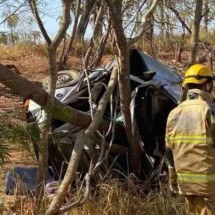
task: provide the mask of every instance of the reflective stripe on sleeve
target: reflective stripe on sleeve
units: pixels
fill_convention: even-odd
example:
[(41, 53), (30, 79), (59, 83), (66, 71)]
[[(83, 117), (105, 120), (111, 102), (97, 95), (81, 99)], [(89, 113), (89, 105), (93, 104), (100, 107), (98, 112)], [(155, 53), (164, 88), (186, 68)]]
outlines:
[(192, 182), (196, 183), (200, 182), (204, 183), (211, 182), (215, 182), (215, 174), (205, 174), (189, 173), (177, 173), (177, 177), (179, 182)]
[(182, 143), (193, 144), (212, 144), (212, 138), (210, 137), (206, 137), (206, 135), (191, 135), (187, 136), (178, 136), (170, 137), (168, 138), (168, 142), (170, 142), (172, 144)]

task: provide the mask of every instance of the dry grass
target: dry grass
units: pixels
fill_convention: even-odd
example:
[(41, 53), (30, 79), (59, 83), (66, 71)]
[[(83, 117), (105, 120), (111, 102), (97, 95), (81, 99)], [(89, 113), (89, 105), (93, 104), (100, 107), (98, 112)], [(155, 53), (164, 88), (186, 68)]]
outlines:
[(31, 56), (40, 56), (47, 57), (47, 52), (45, 46), (41, 45), (31, 45), (33, 46), (27, 45), (16, 45), (14, 46), (1, 46), (0, 53), (0, 60), (2, 61), (6, 61), (8, 60), (13, 61), (17, 61), (26, 57)]
[(150, 215), (185, 215), (185, 209), (183, 200), (178, 196), (173, 198), (171, 194), (167, 190), (165, 185), (165, 189), (158, 191), (152, 191), (144, 196), (140, 192), (140, 187), (134, 185), (129, 179), (129, 184), (126, 182), (118, 182), (114, 180), (107, 183), (101, 184), (99, 185), (99, 189), (98, 196), (92, 198), (82, 207), (74, 209), (70, 213), (71, 215), (86, 214), (101, 215), (99, 214), (108, 215), (141, 215), (145, 214)]
[[(48, 64), (47, 49), (45, 45), (31, 45), (19, 44), (21, 45), (7, 46), (1, 46), (0, 49), (0, 63), (7, 64), (12, 64), (16, 66), (22, 75), (33, 81), (38, 81), (42, 79), (48, 75), (49, 66)], [(76, 52), (71, 52), (72, 56), (69, 57), (68, 64), (71, 69), (80, 69), (81, 67), (81, 60), (82, 56), (81, 54), (77, 55), (76, 56)], [(62, 50), (61, 46), (58, 50), (57, 54), (59, 60), (61, 53), (61, 48)]]
[[(125, 182), (118, 182), (115, 180), (107, 183), (99, 184), (99, 190), (95, 196), (91, 196), (86, 204), (80, 207), (74, 209), (70, 211), (69, 215), (137, 215), (182, 215), (186, 214), (184, 202), (182, 198), (178, 196), (174, 197), (168, 192), (166, 188), (161, 191), (151, 191), (148, 195), (144, 196), (138, 193), (138, 188), (135, 188), (135, 186), (125, 188)], [(32, 215), (36, 207), (34, 198), (15, 195), (0, 200), (0, 210), (1, 214), (8, 215), (13, 213), (21, 215)], [(44, 214), (44, 212), (48, 205), (50, 198), (46, 198), (42, 207), (40, 214)], [(78, 196), (73, 196), (74, 200)]]
[(37, 81), (45, 77), (48, 73), (48, 62), (46, 50), (45, 46), (37, 46), (21, 45), (18, 45), (14, 46), (5, 46), (1, 47), (0, 52), (0, 62), (4, 64), (12, 64), (16, 66), (21, 74), (34, 81)]

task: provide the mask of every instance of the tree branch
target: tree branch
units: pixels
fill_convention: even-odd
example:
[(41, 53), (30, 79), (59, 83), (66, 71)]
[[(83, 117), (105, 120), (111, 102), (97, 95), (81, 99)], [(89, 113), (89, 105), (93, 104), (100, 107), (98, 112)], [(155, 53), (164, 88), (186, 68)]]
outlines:
[(50, 48), (56, 50), (56, 49), (59, 45), (62, 40), (63, 36), (64, 37), (70, 23), (70, 13), (71, 5), (73, 1), (74, 0), (62, 0), (63, 16), (61, 23), (60, 28), (57, 34), (53, 40)]
[(7, 21), (10, 17), (14, 15), (20, 8), (24, 6), (24, 3), (22, 4), (17, 8), (8, 16), (4, 19), (2, 19), (4, 20), (0, 22), (0, 25)]
[[(17, 74), (6, 67), (4, 65), (0, 64), (0, 83), (11, 89), (11, 90), (17, 94), (21, 95), (26, 98), (33, 100), (35, 102), (43, 108), (45, 108), (47, 103), (47, 100), (49, 96), (47, 92), (45, 91), (40, 87), (26, 79)], [(87, 114), (83, 112), (74, 109), (67, 106), (55, 99), (54, 104), (54, 112), (53, 117), (56, 119), (71, 123), (71, 124), (79, 126), (83, 128), (85, 128), (90, 124), (91, 120), (90, 116)]]
[(153, 1), (150, 7), (143, 17), (142, 16), (142, 20), (143, 24), (142, 23), (141, 29), (138, 33), (136, 37), (130, 39), (128, 43), (129, 43), (129, 47), (130, 46), (137, 42), (144, 34), (146, 30), (147, 25), (147, 21), (150, 16), (151, 16), (157, 5), (160, 0), (153, 0)]
[(84, 6), (84, 10), (83, 14), (80, 19), (77, 29), (77, 35), (80, 42), (82, 42), (82, 40), (84, 36), (86, 29), (89, 19), (91, 13), (95, 5), (97, 0), (86, 0)]
[(36, 1), (34, 0), (28, 0), (30, 8), (37, 22), (40, 29), (45, 40), (48, 45), (52, 44), (51, 43), (51, 40), (45, 28), (38, 12), (38, 7), (37, 9)]
[[(12, 92), (14, 92), (24, 97), (25, 98), (33, 100), (35, 102), (43, 108), (45, 108), (47, 104), (47, 100), (49, 96), (48, 93), (39, 86), (37, 84), (33, 83), (25, 78), (12, 71), (4, 65), (0, 64), (0, 83), (1, 83), (12, 90)], [(53, 114), (53, 118), (59, 120), (70, 123), (76, 126), (78, 126), (82, 128), (87, 128), (91, 122), (92, 121), (90, 115), (81, 111), (77, 110), (66, 105), (60, 102), (59, 100), (55, 99), (54, 101)], [(99, 125), (99, 129), (108, 131), (109, 126), (109, 121), (107, 120), (102, 120)], [(124, 131), (120, 125), (118, 128), (120, 133)]]
[(79, 207), (86, 203), (88, 199), (90, 192), (90, 175), (88, 172), (85, 177), (86, 184), (86, 188), (83, 199), (81, 200), (79, 200), (70, 204), (71, 205), (66, 206), (59, 210), (59, 214), (63, 214), (71, 210), (73, 209), (71, 208)]
[(95, 34), (97, 33), (99, 25), (98, 25), (100, 20), (102, 16), (103, 9), (103, 5), (100, 6), (96, 19), (95, 24), (95, 25), (92, 37), (91, 38), (89, 43), (89, 47), (85, 56), (84, 61), (85, 68), (88, 68), (89, 58), (92, 51), (94, 42)]
[(189, 33), (190, 35), (192, 33), (191, 30), (184, 21), (177, 10), (171, 6), (169, 8), (176, 16), (181, 23), (182, 25)]
[(60, 61), (60, 67), (59, 65), (60, 69), (61, 69), (66, 66), (68, 58), (68, 56), (73, 44), (73, 42), (76, 36), (77, 30), (78, 21), (80, 16), (80, 12), (81, 0), (77, 0), (77, 6), (75, 14), (75, 18), (72, 31), (72, 34), (69, 40), (69, 42), (66, 48), (67, 49), (63, 51)]

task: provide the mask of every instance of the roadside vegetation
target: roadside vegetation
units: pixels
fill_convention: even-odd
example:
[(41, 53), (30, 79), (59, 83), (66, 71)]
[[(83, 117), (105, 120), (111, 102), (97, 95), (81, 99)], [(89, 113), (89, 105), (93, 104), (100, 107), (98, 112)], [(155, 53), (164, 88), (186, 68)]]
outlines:
[[(181, 197), (172, 195), (168, 187), (167, 172), (164, 181), (157, 180), (156, 186), (149, 181), (138, 181), (134, 175), (138, 176), (138, 169), (140, 165), (140, 147), (135, 133), (132, 129), (130, 106), (131, 91), (130, 80), (129, 49), (138, 48), (167, 65), (181, 76), (189, 65), (196, 63), (206, 64), (210, 69), (214, 70), (215, 44), (215, 36), (214, 23), (215, 5), (212, 0), (185, 0), (181, 1), (169, 0), (101, 0), (62, 0), (54, 5), (52, 1), (20, 0), (0, 0), (0, 74), (0, 163), (2, 170), (0, 176), (0, 214), (7, 215), (12, 214), (23, 215), (40, 214), (53, 215), (64, 209), (65, 203), (74, 206), (67, 214), (76, 215), (80, 214), (111, 215), (125, 214), (130, 215), (142, 214), (155, 215), (179, 215), (186, 214), (184, 201)], [(54, 98), (58, 71), (70, 69), (84, 72), (86, 77), (96, 67), (105, 65), (109, 60), (115, 58), (117, 61), (108, 84), (96, 110), (90, 109), (91, 113), (90, 123), (86, 113), (82, 114), (82, 120), (87, 122), (75, 144), (80, 156), (71, 155), (70, 163), (72, 167), (67, 169), (68, 177), (64, 177), (56, 195), (45, 195), (44, 186), (48, 165), (48, 152), (50, 133), (56, 104)], [(122, 115), (126, 136), (130, 147), (128, 151), (128, 168), (131, 174), (124, 180), (115, 179), (111, 178), (89, 186), (87, 178), (93, 172), (91, 164), (98, 151), (92, 141), (99, 141), (98, 145), (102, 150), (102, 142), (105, 137), (103, 128), (99, 130), (107, 104), (113, 99), (114, 90), (118, 92), (120, 113)], [(7, 171), (16, 164), (33, 165), (38, 167), (36, 196), (22, 196), (15, 192), (14, 196), (4, 196), (4, 180)], [(29, 99), (36, 98), (44, 112), (44, 121), (40, 132), (35, 126), (27, 125), (23, 108), (23, 100), (25, 96)], [(85, 165), (87, 170), (85, 181), (81, 181), (76, 173), (79, 160), (85, 143), (89, 143), (91, 153)], [(60, 120), (66, 123), (77, 125), (73, 118), (72, 109), (62, 105), (60, 111), (65, 113)], [(53, 17), (59, 25), (54, 34), (49, 33), (46, 17)], [(40, 81), (48, 75), (47, 93), (41, 89)], [(32, 148), (36, 142), (39, 146), (39, 158), (37, 161)], [(75, 182), (77, 188), (71, 192), (67, 192)], [(90, 83), (88, 83), (88, 93), (91, 94)], [(89, 97), (89, 106), (92, 105)]]

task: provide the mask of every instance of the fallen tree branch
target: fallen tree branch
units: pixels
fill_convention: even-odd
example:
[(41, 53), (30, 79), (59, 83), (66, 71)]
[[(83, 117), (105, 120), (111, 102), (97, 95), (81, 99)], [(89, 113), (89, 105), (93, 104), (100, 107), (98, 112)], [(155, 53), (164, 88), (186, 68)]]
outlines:
[[(48, 93), (37, 84), (36, 84), (32, 82), (12, 71), (8, 68), (2, 64), (0, 64), (0, 83), (11, 89), (14, 93), (22, 96), (27, 99), (31, 99), (43, 108), (46, 106), (48, 97), (49, 97)], [(60, 102), (60, 101), (56, 99), (54, 100), (53, 113), (53, 118), (61, 121), (70, 123), (76, 126), (78, 126), (82, 128), (87, 128), (91, 122), (91, 116), (88, 114), (70, 107)], [(109, 128), (109, 123), (111, 123), (107, 120), (102, 119), (98, 127), (99, 130), (103, 130), (107, 131)], [(123, 131), (124, 135), (123, 137), (125, 140), (126, 136), (123, 126), (119, 125), (116, 128), (116, 132), (122, 133)], [(115, 147), (119, 150), (118, 146)]]
[[(19, 75), (12, 71), (4, 65), (0, 64), (0, 83), (1, 83), (12, 90), (14, 92), (24, 97), (25, 98), (33, 100), (35, 102), (43, 108), (45, 108), (49, 96), (46, 91), (42, 89), (42, 88), (23, 77)], [(54, 112), (53, 117), (56, 119), (66, 122), (85, 128), (89, 125), (91, 121), (91, 117), (87, 114), (83, 112), (74, 109), (60, 102), (56, 99), (55, 98), (54, 105)]]

